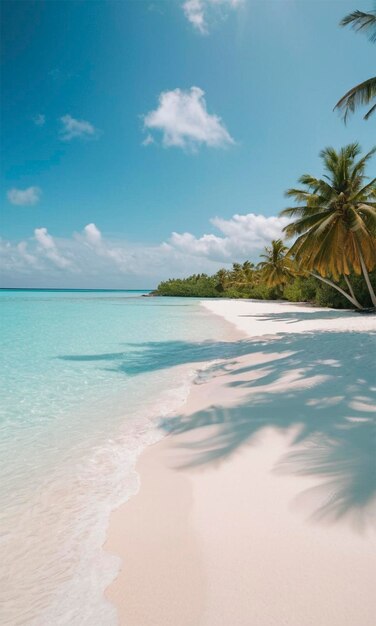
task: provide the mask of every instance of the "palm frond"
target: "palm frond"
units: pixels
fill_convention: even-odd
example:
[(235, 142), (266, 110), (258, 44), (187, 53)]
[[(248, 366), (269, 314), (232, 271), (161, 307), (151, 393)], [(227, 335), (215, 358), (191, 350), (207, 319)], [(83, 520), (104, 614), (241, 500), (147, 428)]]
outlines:
[(285, 192), (285, 196), (288, 197), (292, 197), (297, 201), (301, 202), (305, 202), (311, 198), (313, 194), (309, 191), (304, 190), (297, 188), (290, 188)]
[(364, 171), (368, 161), (371, 159), (376, 152), (376, 146), (375, 146), (367, 153), (356, 163), (353, 166), (351, 177), (354, 182), (357, 177), (363, 177), (364, 175)]
[(321, 211), (326, 211), (325, 207), (318, 205), (310, 204), (309, 206), (305, 205), (293, 207), (288, 207), (280, 211), (280, 216), (285, 216), (289, 217), (296, 216), (306, 216), (315, 214)]
[(364, 119), (367, 120), (368, 120), (371, 115), (375, 112), (376, 108), (376, 102), (366, 114), (365, 113)]
[(365, 196), (369, 194), (366, 192), (370, 191), (373, 196), (374, 194), (374, 186), (376, 181), (376, 177), (367, 184), (360, 189), (358, 189), (356, 193), (351, 197), (349, 199), (350, 202), (358, 201), (365, 197)]
[(316, 213), (312, 215), (306, 215), (302, 218), (286, 226), (283, 230), (289, 238), (303, 233), (313, 226), (318, 226), (324, 223), (329, 219), (333, 219), (333, 213), (330, 211), (326, 211), (324, 212)]
[(344, 27), (350, 25), (357, 32), (365, 32), (369, 38), (371, 42), (376, 42), (376, 11), (364, 12), (357, 10), (347, 15), (341, 20), (340, 25)]
[[(353, 113), (358, 106), (364, 106), (370, 103), (376, 96), (376, 77), (372, 77), (350, 89), (337, 103), (334, 108), (343, 112), (343, 116), (345, 123), (350, 113)], [(364, 117), (364, 119), (368, 119), (375, 110), (376, 106), (374, 104)]]

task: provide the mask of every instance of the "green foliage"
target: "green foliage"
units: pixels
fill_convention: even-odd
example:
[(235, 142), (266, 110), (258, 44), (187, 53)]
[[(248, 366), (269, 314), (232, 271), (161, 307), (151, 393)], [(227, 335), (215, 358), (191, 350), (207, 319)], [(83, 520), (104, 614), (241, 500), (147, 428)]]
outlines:
[(222, 294), (215, 276), (209, 276), (204, 274), (190, 276), (184, 279), (172, 279), (162, 282), (158, 286), (157, 291), (158, 295), (167, 296), (192, 297), (217, 297)]
[[(235, 284), (232, 280), (232, 272), (236, 271), (239, 282), (239, 267), (235, 263), (235, 270), (221, 270), (211, 277), (205, 274), (193, 275), (183, 279), (172, 279), (160, 283), (155, 295), (168, 296), (210, 298), (246, 298), (260, 300), (269, 300), (284, 299), (291, 302), (307, 302), (319, 306), (343, 309), (349, 307), (349, 302), (335, 289), (311, 276), (296, 276), (287, 284), (281, 288), (277, 286), (272, 288), (260, 280), (260, 273), (253, 268), (252, 280), (248, 283), (240, 282)], [(364, 280), (362, 276), (353, 275), (349, 277), (357, 298), (364, 307), (371, 307), (370, 296)], [(376, 269), (370, 275), (371, 282), (376, 289)], [(348, 287), (343, 279), (338, 283), (344, 290)]]
[(281, 294), (279, 289), (275, 287), (270, 287), (263, 283), (259, 283), (251, 289), (248, 297), (253, 299), (270, 300), (275, 300), (281, 298)]
[[(297, 277), (289, 284), (284, 287), (283, 294), (283, 298), (292, 302), (308, 302), (320, 306), (342, 309), (349, 308), (349, 301), (335, 289), (329, 285), (325, 284), (310, 276), (311, 277)], [(366, 308), (372, 306), (370, 295), (365, 282), (362, 276), (354, 275), (349, 277), (355, 293), (360, 303)], [(376, 288), (376, 270), (370, 273), (371, 284)], [(339, 284), (345, 291), (347, 288), (346, 282), (342, 279)]]
[(283, 293), (283, 297), (287, 300), (293, 302), (316, 302), (317, 292), (320, 287), (320, 283), (315, 278), (311, 277), (304, 278), (302, 277), (296, 277), (292, 282), (284, 287)]
[(293, 275), (293, 262), (286, 254), (288, 250), (281, 239), (271, 241), (271, 246), (265, 248), (265, 253), (260, 255), (263, 260), (258, 264), (261, 279), (269, 287), (277, 287), (288, 283)]
[[(328, 285), (323, 284), (321, 283), (316, 296), (315, 303), (320, 306), (326, 306), (336, 308), (348, 308), (349, 304), (346, 298), (345, 298), (337, 291)], [(366, 308), (372, 307), (371, 298), (365, 282), (362, 276), (352, 275), (349, 278), (355, 293), (362, 306)], [(376, 270), (370, 273), (370, 279), (375, 289), (376, 285)], [(346, 290), (346, 282), (342, 279), (339, 283), (340, 287)]]

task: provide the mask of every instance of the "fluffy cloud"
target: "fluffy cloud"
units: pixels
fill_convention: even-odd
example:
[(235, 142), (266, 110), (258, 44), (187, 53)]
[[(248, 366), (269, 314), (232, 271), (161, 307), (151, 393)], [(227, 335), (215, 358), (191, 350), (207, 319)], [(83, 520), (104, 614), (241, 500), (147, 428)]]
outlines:
[(35, 229), (34, 236), (28, 240), (15, 243), (0, 240), (0, 255), (3, 268), (3, 284), (24, 286), (129, 287), (142, 288), (153, 287), (161, 280), (173, 276), (178, 277), (200, 272), (214, 273), (222, 266), (229, 267), (233, 261), (256, 260), (260, 251), (271, 239), (280, 237), (287, 219), (251, 214), (243, 215), (236, 214), (231, 219), (214, 218), (211, 223), (217, 231), (197, 237), (190, 233), (173, 233), (168, 241), (152, 245), (130, 243), (124, 240), (106, 238), (94, 223), (87, 224), (81, 232), (65, 239), (53, 237), (45, 227)]
[(91, 224), (86, 225), (84, 229), (84, 235), (88, 243), (93, 245), (97, 245), (101, 243), (102, 239), (101, 233), (94, 223), (89, 223)]
[(148, 113), (144, 119), (145, 129), (161, 131), (163, 144), (168, 147), (173, 146), (194, 149), (201, 145), (212, 147), (222, 147), (235, 143), (218, 115), (207, 113), (206, 103), (203, 90), (197, 87), (193, 87), (186, 91), (179, 89), (160, 93), (158, 108)]
[(93, 222), (85, 226), (81, 235), (76, 236), (77, 240), (82, 242), (94, 251), (96, 255), (110, 260), (117, 264), (121, 272), (124, 268), (128, 269), (130, 259), (126, 247), (112, 244), (103, 240), (101, 232)]
[(72, 262), (60, 253), (52, 236), (50, 235), (45, 227), (40, 228), (35, 228), (34, 233), (35, 238), (38, 243), (38, 251), (44, 255), (55, 265), (61, 269), (69, 268), (72, 264)]
[(230, 219), (226, 220), (222, 218), (216, 217), (211, 220), (211, 223), (238, 247), (245, 251), (254, 252), (269, 244), (272, 239), (276, 239), (282, 237), (282, 230), (289, 222), (288, 218), (273, 216), (268, 217), (260, 214), (249, 213), (244, 215), (236, 214)]
[(40, 267), (40, 266), (37, 259), (35, 255), (29, 253), (28, 248), (27, 242), (23, 241), (22, 241), (17, 244), (16, 248), (20, 256), (20, 258), (24, 260), (28, 265), (36, 268)]
[(205, 234), (198, 238), (189, 233), (173, 233), (169, 241), (170, 245), (187, 254), (210, 258), (211, 260), (227, 262), (240, 260), (255, 257), (260, 250), (272, 240), (282, 237), (282, 229), (288, 222), (288, 218), (270, 217), (251, 213), (244, 215), (235, 214), (229, 221), (218, 217), (212, 219), (211, 223), (221, 232), (222, 236), (217, 236), (213, 234)]
[(185, 15), (188, 20), (194, 27), (197, 30), (202, 34), (208, 34), (208, 16), (215, 11), (220, 10), (222, 14), (226, 15), (229, 10), (239, 8), (244, 2), (244, 0), (185, 0), (183, 3), (183, 10)]
[(99, 133), (97, 129), (89, 122), (84, 120), (78, 120), (74, 118), (71, 115), (67, 114), (59, 118), (62, 126), (60, 130), (60, 139), (63, 141), (70, 141), (75, 138), (81, 138), (85, 139), (92, 138), (97, 138)]
[(7, 193), (8, 199), (12, 204), (22, 206), (31, 205), (35, 205), (40, 200), (41, 192), (40, 188), (35, 186), (31, 186), (23, 190), (15, 188), (10, 189)]
[(169, 241), (169, 245), (189, 255), (211, 258), (215, 260), (222, 259), (227, 260), (229, 253), (226, 249), (226, 243), (223, 238), (210, 234), (205, 234), (198, 238), (188, 232), (180, 234), (173, 231)]

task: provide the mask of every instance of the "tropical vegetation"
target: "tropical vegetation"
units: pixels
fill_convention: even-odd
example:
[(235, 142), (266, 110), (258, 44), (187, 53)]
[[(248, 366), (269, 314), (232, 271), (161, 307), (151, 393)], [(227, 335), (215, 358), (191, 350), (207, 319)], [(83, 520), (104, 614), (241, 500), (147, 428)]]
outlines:
[(298, 179), (301, 187), (288, 189), (286, 196), (295, 200), (295, 205), (284, 209), (280, 214), (293, 219), (284, 229), (287, 240), (293, 240), (290, 248), (280, 239), (272, 241), (270, 246), (266, 246), (257, 265), (249, 261), (233, 264), (231, 270), (223, 268), (213, 275), (197, 274), (184, 279), (171, 279), (160, 283), (155, 294), (160, 295), (202, 297), (242, 297), (266, 299), (282, 298), (293, 301), (307, 301), (315, 304), (342, 308), (351, 305), (358, 309), (376, 306), (376, 178), (369, 179), (366, 175), (366, 168), (376, 148), (363, 155), (358, 144), (354, 143), (346, 146), (337, 152), (333, 147), (326, 148), (320, 153), (325, 171), (321, 179), (306, 173)]
[[(372, 104), (371, 108), (364, 114), (364, 119), (368, 119), (376, 110), (376, 77), (371, 77), (350, 89), (336, 104), (335, 109), (342, 110), (345, 122), (349, 114), (354, 112), (359, 106)], [(350, 25), (355, 31), (367, 34), (371, 42), (376, 43), (376, 8), (367, 13), (357, 10), (345, 16), (341, 22), (341, 26), (346, 26)]]
[[(153, 295), (206, 298), (250, 298), (260, 300), (285, 300), (293, 302), (306, 302), (319, 306), (339, 308), (348, 308), (349, 302), (342, 294), (329, 285), (322, 282), (311, 276), (296, 275), (287, 283), (281, 287), (268, 287), (262, 278), (259, 270), (255, 267), (251, 280), (245, 280), (241, 285), (238, 281), (239, 277), (239, 269), (221, 269), (215, 275), (195, 274), (186, 278), (170, 279), (160, 283)], [(358, 300), (366, 308), (371, 307), (370, 297), (362, 276), (352, 276), (351, 281)], [(376, 286), (376, 269), (370, 275), (371, 282)], [(342, 280), (340, 284), (345, 289), (347, 284)], [(225, 276), (225, 285), (222, 281)]]
[(267, 287), (281, 287), (290, 281), (291, 278), (294, 274), (294, 265), (290, 257), (286, 254), (288, 249), (281, 239), (271, 241), (271, 246), (265, 247), (265, 252), (259, 256), (264, 260), (259, 262), (258, 267), (260, 271), (260, 277), (265, 283)]
[[(365, 174), (366, 165), (375, 152), (376, 148), (359, 158), (361, 150), (358, 144), (354, 143), (342, 148), (338, 153), (332, 148), (327, 148), (320, 153), (326, 174), (320, 179), (305, 173), (299, 180), (303, 187), (289, 189), (285, 194), (297, 201), (297, 205), (283, 210), (280, 215), (297, 218), (284, 229), (287, 237), (297, 237), (288, 253), (302, 270), (329, 284), (340, 292), (357, 308), (361, 308), (353, 290), (349, 275), (363, 273), (373, 306), (376, 306), (376, 297), (369, 276), (376, 264), (376, 248), (375, 244), (376, 226), (376, 177), (369, 181)], [(338, 283), (340, 277), (346, 281), (347, 291), (343, 290)]]

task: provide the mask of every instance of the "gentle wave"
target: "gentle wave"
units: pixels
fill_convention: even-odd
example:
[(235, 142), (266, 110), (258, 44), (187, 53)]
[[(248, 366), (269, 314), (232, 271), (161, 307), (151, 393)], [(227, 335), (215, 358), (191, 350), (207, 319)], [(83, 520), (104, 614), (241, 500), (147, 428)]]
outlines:
[(177, 411), (187, 398), (194, 373), (190, 370), (182, 374), (182, 385), (160, 395), (156, 402), (156, 407), (153, 412), (134, 421), (131, 432), (120, 435), (115, 439), (110, 439), (92, 453), (89, 463), (82, 467), (78, 491), (85, 490), (85, 495), (79, 499), (76, 510), (72, 514), (74, 521), (69, 545), (63, 545), (62, 556), (66, 559), (72, 558), (72, 572), (68, 580), (60, 585), (50, 598), (48, 609), (29, 623), (35, 626), (45, 626), (49, 624), (77, 626), (99, 626), (117, 624), (117, 617), (115, 609), (104, 597), (104, 590), (116, 576), (121, 565), (120, 560), (103, 549), (110, 513), (137, 493), (140, 485), (135, 466), (140, 453), (148, 446), (157, 442), (164, 436), (158, 426), (159, 421)]

